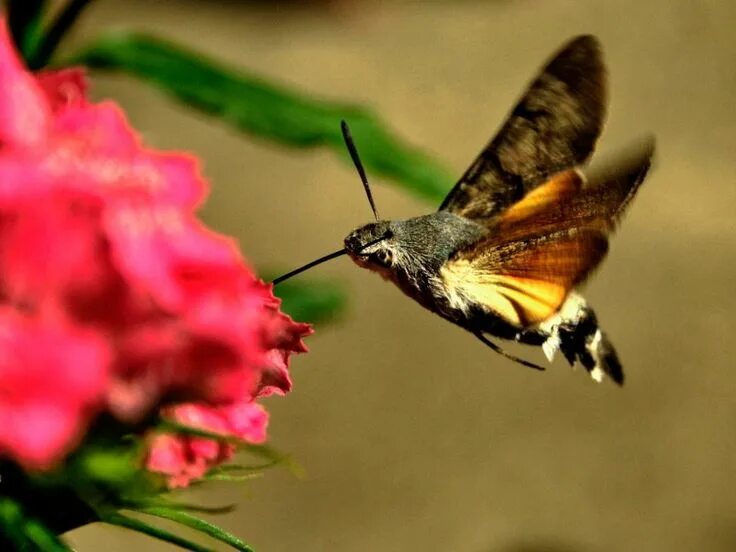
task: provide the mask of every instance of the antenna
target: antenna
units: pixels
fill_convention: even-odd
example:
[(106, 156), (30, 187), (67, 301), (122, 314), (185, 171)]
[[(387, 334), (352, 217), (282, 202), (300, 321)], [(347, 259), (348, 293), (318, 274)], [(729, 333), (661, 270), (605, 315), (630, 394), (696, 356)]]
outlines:
[[(359, 156), (348, 125), (346, 121), (342, 119), (341, 124), (341, 128), (345, 143), (362, 182), (375, 219), (379, 221), (379, 218), (372, 195), (365, 171)], [(343, 255), (347, 254), (347, 249), (344, 248), (319, 258), (303, 266), (291, 271), (272, 280), (274, 286), (313, 267)], [(369, 243), (363, 245), (360, 250), (386, 239), (386, 235)], [(360, 251), (355, 252), (360, 254)]]
[(360, 159), (348, 125), (346, 121), (342, 119), (341, 126), (343, 137), (352, 160), (360, 177), (373, 213), (376, 220), (379, 220), (379, 218), (372, 195), (367, 177), (364, 168)]

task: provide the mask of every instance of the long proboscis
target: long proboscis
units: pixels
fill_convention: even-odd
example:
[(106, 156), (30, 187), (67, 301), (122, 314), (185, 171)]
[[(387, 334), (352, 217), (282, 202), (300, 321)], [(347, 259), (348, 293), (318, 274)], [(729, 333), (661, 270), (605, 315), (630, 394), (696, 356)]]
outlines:
[[(346, 254), (348, 249), (344, 248), (319, 258), (274, 279), (271, 284), (276, 285), (286, 280), (318, 265)], [(360, 250), (361, 251), (388, 238), (384, 235), (362, 246)], [(360, 255), (362, 253), (359, 252), (356, 254)]]
[(347, 250), (344, 248), (319, 258), (298, 268), (276, 278), (272, 280), (272, 284), (276, 285), (313, 267), (343, 255), (347, 254)]

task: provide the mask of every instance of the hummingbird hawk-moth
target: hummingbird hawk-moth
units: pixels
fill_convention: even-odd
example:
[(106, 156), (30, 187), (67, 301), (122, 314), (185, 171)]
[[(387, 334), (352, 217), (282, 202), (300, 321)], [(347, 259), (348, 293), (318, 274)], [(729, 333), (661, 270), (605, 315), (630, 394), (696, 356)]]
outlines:
[(607, 254), (608, 239), (644, 179), (655, 148), (652, 138), (641, 142), (600, 169), (582, 169), (591, 155), (603, 126), (606, 107), (606, 75), (598, 39), (582, 35), (571, 40), (544, 66), (495, 136), (450, 191), (437, 212), (401, 221), (379, 220), (365, 174), (346, 123), (342, 133), (362, 180), (376, 220), (353, 231), (344, 239), (344, 248), (274, 280), (274, 285), (323, 261), (346, 254), (359, 266), (377, 273), (429, 310), (472, 333), (493, 350), (524, 365), (539, 369), (543, 367), (508, 354), (487, 336), (541, 347), (550, 362), (558, 349), (572, 366), (579, 362), (597, 382), (605, 375), (622, 385), (624, 374), (613, 346), (598, 325), (595, 314), (577, 290)]

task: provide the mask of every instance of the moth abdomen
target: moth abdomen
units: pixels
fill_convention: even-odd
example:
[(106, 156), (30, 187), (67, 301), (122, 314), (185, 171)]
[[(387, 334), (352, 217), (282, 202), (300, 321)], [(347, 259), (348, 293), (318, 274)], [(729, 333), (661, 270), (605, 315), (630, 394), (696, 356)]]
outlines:
[(540, 324), (537, 327), (521, 333), (517, 338), (519, 342), (540, 345), (548, 360), (552, 361), (557, 351), (561, 352), (570, 365), (581, 364), (595, 381), (601, 382), (605, 374), (618, 384), (622, 386), (624, 379), (623, 369), (613, 345), (600, 327), (596, 316), (583, 297), (573, 292), (568, 296), (563, 307), (556, 315)]

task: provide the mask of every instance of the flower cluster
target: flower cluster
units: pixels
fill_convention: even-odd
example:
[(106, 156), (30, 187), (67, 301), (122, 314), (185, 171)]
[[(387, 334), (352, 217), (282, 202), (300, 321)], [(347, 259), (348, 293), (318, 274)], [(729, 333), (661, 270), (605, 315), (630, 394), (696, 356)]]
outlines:
[[(33, 75), (21, 65), (4, 24), (0, 24), (0, 381), (0, 457), (10, 458), (29, 469), (44, 469), (56, 464), (83, 439), (87, 427), (103, 413), (126, 423), (137, 423), (159, 410), (179, 422), (261, 443), (265, 439), (266, 412), (252, 401), (263, 395), (289, 391), (289, 355), (306, 350), (301, 339), (312, 331), (281, 313), (269, 286), (256, 279), (232, 241), (204, 227), (194, 215), (207, 190), (195, 158), (184, 154), (161, 152), (145, 147), (129, 126), (121, 109), (112, 102), (93, 103), (88, 99), (83, 72), (72, 69)], [(148, 466), (170, 476), (170, 485), (183, 485), (232, 453), (227, 447), (208, 440), (165, 436), (153, 437)]]

